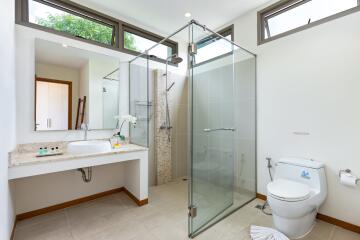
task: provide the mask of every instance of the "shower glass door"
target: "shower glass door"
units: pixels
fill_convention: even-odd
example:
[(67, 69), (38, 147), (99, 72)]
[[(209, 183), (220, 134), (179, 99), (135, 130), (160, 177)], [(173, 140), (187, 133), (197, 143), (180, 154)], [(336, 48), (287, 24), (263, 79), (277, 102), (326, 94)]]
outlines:
[[(192, 156), (191, 197), (192, 207), (196, 209), (196, 216), (191, 218), (191, 226), (192, 232), (196, 232), (206, 225), (233, 204), (234, 158), (234, 133), (236, 130), (234, 124), (233, 108), (234, 104), (234, 88), (233, 57), (231, 53), (231, 45), (227, 42), (222, 42), (226, 54), (208, 60), (207, 51), (216, 50), (216, 46), (212, 50), (212, 44), (201, 43), (194, 39), (197, 43), (197, 53), (191, 55), (192, 61), (191, 78), (192, 86)], [(199, 30), (195, 26), (193, 31)]]
[(191, 120), (191, 150), (189, 194), (189, 234), (192, 238), (253, 199), (255, 195), (255, 99), (255, 57), (236, 47), (231, 43), (213, 34), (205, 34), (204, 29), (194, 25), (190, 29), (191, 42), (195, 43), (197, 47), (189, 47), (197, 51), (189, 50), (190, 68)]

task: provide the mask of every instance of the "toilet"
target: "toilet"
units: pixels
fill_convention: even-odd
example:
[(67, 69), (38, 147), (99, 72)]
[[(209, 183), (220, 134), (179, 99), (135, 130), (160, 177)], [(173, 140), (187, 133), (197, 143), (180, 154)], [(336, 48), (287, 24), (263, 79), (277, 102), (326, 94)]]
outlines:
[(301, 238), (308, 234), (312, 229), (315, 223), (315, 219), (319, 208), (324, 201), (327, 195), (327, 185), (326, 181), (325, 168), (324, 164), (310, 159), (294, 158), (281, 158), (276, 164), (274, 180), (267, 185), (267, 199), (272, 211), (274, 226), (280, 231), (290, 238), (295, 239)]

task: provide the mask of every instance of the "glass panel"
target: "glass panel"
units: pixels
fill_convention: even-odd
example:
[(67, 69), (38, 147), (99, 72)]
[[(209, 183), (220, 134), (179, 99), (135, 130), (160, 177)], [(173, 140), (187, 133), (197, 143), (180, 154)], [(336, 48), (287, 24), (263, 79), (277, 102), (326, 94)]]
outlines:
[[(234, 160), (234, 132), (230, 130), (224, 130), (234, 128), (234, 118), (232, 110), (233, 102), (233, 55), (227, 55), (209, 62), (193, 67), (192, 72), (192, 110), (193, 114), (192, 121), (192, 141), (193, 145), (192, 160), (192, 205), (197, 208), (197, 216), (191, 219), (192, 227), (192, 231), (195, 232), (201, 228), (222, 212), (233, 204), (233, 193), (232, 189), (234, 177), (233, 178)], [(199, 49), (197, 53), (194, 57), (197, 64), (198, 55), (200, 59), (207, 59), (203, 56), (213, 56), (209, 51), (216, 49), (222, 52), (230, 52), (232, 48), (231, 44), (223, 40), (219, 40)], [(200, 29), (194, 28), (195, 31)]]
[[(197, 216), (189, 218), (189, 232), (191, 236), (195, 236), (203, 230), (224, 218), (229, 214), (255, 198), (256, 194), (256, 161), (255, 136), (256, 129), (255, 110), (255, 57), (223, 39), (222, 41), (224, 48), (228, 53), (212, 60), (193, 66), (190, 71), (191, 72), (192, 112), (192, 147), (191, 166), (190, 205), (197, 208)], [(203, 29), (194, 28), (193, 36), (199, 35), (202, 40)]]
[(118, 120), (114, 117), (114, 113), (118, 113), (119, 111), (119, 95), (120, 91), (119, 86), (119, 80), (117, 79), (110, 80), (108, 79), (103, 79), (102, 86), (103, 97), (102, 101), (103, 103), (102, 109), (103, 107), (103, 128), (106, 129), (112, 129), (116, 128), (117, 122)]
[[(127, 49), (141, 53), (144, 52), (148, 49), (156, 44), (156, 42), (140, 36), (130, 32), (124, 31), (124, 47)], [(172, 48), (168, 46), (162, 44), (149, 51), (149, 55), (154, 55), (159, 58), (162, 59), (166, 59), (167, 57), (172, 55)]]
[[(269, 28), (271, 37), (305, 25), (310, 22), (314, 22), (327, 17), (346, 10), (356, 7), (358, 4), (358, 0), (312, 0), (284, 12), (268, 19)], [(269, 37), (270, 36), (265, 36), (265, 39)]]
[(151, 104), (149, 100), (148, 90), (149, 84), (148, 78), (149, 78), (148, 60), (140, 57), (134, 61), (130, 63), (129, 81), (129, 85), (130, 93), (129, 91), (130, 107), (130, 114), (137, 117), (136, 127), (130, 127), (130, 138), (132, 143), (143, 146), (148, 147), (148, 140), (150, 112), (149, 111)]
[[(231, 52), (232, 48), (229, 48), (229, 44), (226, 40), (217, 38), (218, 37), (214, 37), (207, 40), (204, 42), (205, 41), (201, 41), (197, 43), (197, 53), (195, 57), (195, 60), (196, 64), (209, 60), (227, 53)], [(231, 40), (231, 36), (230, 34), (226, 36), (224, 37), (230, 40)]]
[(67, 12), (38, 2), (33, 0), (29, 0), (29, 22), (42, 26), (53, 29), (58, 31), (65, 32), (74, 36), (90, 40), (109, 45), (113, 45), (113, 34), (114, 30), (113, 27), (90, 20), (86, 18), (71, 14)]

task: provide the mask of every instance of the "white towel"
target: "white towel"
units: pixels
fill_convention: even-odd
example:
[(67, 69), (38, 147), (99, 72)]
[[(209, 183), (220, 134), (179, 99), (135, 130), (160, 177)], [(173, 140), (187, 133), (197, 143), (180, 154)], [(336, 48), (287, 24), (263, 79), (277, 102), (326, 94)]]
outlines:
[(252, 240), (289, 240), (289, 238), (287, 237), (282, 233), (274, 229), (266, 227), (251, 225), (250, 230), (250, 235)]

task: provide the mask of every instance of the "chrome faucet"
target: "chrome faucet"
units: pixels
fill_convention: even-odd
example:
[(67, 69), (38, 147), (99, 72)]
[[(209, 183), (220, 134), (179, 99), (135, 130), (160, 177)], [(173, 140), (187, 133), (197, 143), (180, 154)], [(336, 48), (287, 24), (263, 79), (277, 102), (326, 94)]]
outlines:
[(89, 129), (89, 125), (85, 123), (82, 123), (81, 125), (81, 129), (84, 130), (84, 140), (86, 141), (88, 139), (87, 136)]

